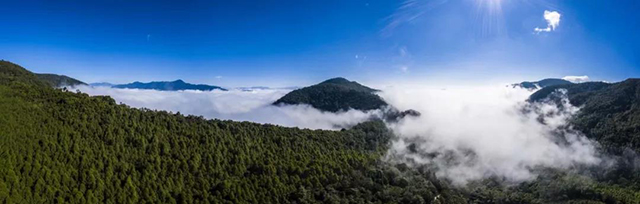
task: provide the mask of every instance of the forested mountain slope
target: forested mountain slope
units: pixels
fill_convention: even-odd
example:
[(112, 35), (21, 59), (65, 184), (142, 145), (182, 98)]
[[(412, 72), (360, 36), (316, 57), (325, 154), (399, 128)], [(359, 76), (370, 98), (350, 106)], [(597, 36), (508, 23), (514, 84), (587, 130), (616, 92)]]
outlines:
[(628, 80), (612, 84), (600, 82), (592, 82), (554, 86), (545, 88), (533, 94), (529, 100), (534, 101), (539, 101), (549, 98), (553, 100), (552, 92), (558, 89), (566, 89), (568, 97), (572, 105), (581, 107), (580, 112), (572, 119), (572, 123), (576, 128), (584, 133), (589, 137), (595, 139), (610, 150), (620, 154), (626, 148), (630, 148), (640, 152), (640, 79), (626, 79)]
[(28, 71), (10, 62), (0, 60), (0, 203), (222, 203), (286, 203), (295, 202), (364, 203), (368, 202), (421, 203), (435, 200), (446, 203), (463, 203), (467, 202), (455, 191), (449, 190), (446, 183), (435, 180), (432, 175), (407, 169), (399, 170), (378, 160), (386, 151), (391, 135), (382, 122), (374, 121), (363, 123), (348, 130), (338, 131), (311, 130), (243, 122), (212, 120), (161, 111), (134, 109), (118, 104), (109, 97), (95, 97), (52, 88)]
[(39, 79), (48, 83), (52, 86), (55, 87), (72, 86), (83, 85), (87, 85), (87, 84), (81, 81), (64, 75), (50, 74), (36, 74), (36, 75)]
[(283, 104), (308, 104), (317, 109), (325, 111), (336, 112), (343, 110), (354, 109), (364, 111), (378, 109), (387, 105), (375, 92), (379, 91), (362, 85), (354, 81), (349, 81), (343, 78), (333, 78), (312, 86), (306, 87), (292, 91), (273, 103), (276, 105)]

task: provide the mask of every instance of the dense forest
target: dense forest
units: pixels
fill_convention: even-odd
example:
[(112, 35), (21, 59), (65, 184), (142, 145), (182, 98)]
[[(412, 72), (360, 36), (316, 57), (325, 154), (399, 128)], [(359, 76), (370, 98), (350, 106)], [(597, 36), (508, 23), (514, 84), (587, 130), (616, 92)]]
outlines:
[(308, 104), (317, 109), (325, 111), (336, 112), (351, 109), (362, 110), (364, 111), (378, 109), (387, 105), (387, 103), (374, 93), (379, 91), (362, 85), (356, 82), (341, 78), (333, 78), (312, 86), (306, 87), (292, 91), (273, 103), (276, 105), (283, 104)]
[(108, 96), (92, 96), (63, 89), (56, 89), (27, 70), (10, 62), (0, 61), (0, 203), (640, 203), (639, 186), (632, 181), (616, 180), (610, 177), (593, 178), (587, 173), (548, 170), (535, 180), (515, 185), (503, 185), (498, 178), (478, 181), (466, 187), (453, 187), (445, 180), (436, 178), (430, 166), (410, 166), (388, 162), (383, 159), (394, 137), (382, 121), (374, 120), (362, 123), (349, 129), (335, 131), (288, 128), (267, 124), (214, 120), (168, 112), (133, 108), (117, 103)]

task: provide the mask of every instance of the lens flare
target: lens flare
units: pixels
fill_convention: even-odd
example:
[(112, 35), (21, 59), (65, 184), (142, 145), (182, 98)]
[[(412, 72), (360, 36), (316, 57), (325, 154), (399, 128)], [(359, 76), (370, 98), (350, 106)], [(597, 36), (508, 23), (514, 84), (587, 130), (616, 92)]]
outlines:
[(505, 24), (503, 16), (502, 5), (502, 0), (476, 0), (476, 20), (480, 23), (477, 23), (479, 32), (478, 32), (482, 37), (495, 36), (499, 36), (505, 34)]

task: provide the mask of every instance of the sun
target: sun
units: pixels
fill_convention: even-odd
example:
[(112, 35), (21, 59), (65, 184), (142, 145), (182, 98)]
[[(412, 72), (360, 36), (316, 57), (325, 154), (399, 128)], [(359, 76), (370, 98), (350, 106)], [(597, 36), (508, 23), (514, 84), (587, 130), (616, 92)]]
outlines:
[(478, 29), (480, 30), (479, 34), (482, 36), (487, 36), (500, 35), (505, 33), (504, 25), (504, 21), (502, 8), (503, 0), (475, 0), (476, 6), (475, 16), (477, 23)]

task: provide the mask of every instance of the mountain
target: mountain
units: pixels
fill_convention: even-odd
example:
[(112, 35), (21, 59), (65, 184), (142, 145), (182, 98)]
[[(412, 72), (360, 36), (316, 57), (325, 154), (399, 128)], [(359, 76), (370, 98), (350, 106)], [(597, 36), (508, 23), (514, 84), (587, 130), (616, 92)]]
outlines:
[(359, 124), (347, 130), (335, 131), (288, 128), (266, 124), (215, 120), (206, 120), (201, 117), (144, 109), (136, 109), (117, 103), (109, 96), (93, 96), (53, 88), (29, 71), (10, 62), (0, 61), (0, 156), (0, 203), (230, 203), (418, 203), (438, 197), (439, 201), (447, 203), (466, 203), (465, 198), (443, 181), (439, 181), (431, 174), (424, 174), (410, 168), (388, 164), (380, 160), (387, 151), (392, 135), (381, 121), (372, 121)]
[(111, 87), (115, 85), (107, 82), (99, 82), (97, 83), (91, 83), (88, 85), (95, 87)]
[(64, 75), (50, 74), (35, 74), (39, 79), (48, 83), (52, 86), (55, 87), (72, 86), (83, 85), (87, 85), (87, 84), (81, 81)]
[(135, 82), (127, 84), (114, 85), (111, 87), (116, 88), (139, 89), (148, 89), (164, 91), (194, 90), (206, 91), (217, 90), (221, 90), (226, 91), (228, 90), (220, 87), (202, 84), (193, 84), (187, 83), (182, 80), (177, 80), (175, 81), (162, 81), (145, 83), (139, 82)]
[(512, 84), (511, 86), (514, 87), (518, 87), (528, 89), (535, 89), (542, 88), (550, 86), (560, 85), (569, 84), (573, 84), (572, 82), (562, 79), (551, 78), (547, 78), (539, 81), (529, 82), (527, 81), (516, 84)]
[[(640, 190), (640, 144), (640, 79), (628, 79), (619, 83), (588, 82), (576, 84), (570, 84), (547, 87), (540, 90), (530, 96), (529, 101), (533, 102), (552, 101), (558, 101), (564, 98), (568, 99), (571, 105), (580, 107), (579, 112), (570, 119), (571, 126), (583, 133), (589, 138), (597, 142), (599, 149), (607, 155), (607, 161), (612, 165), (603, 170), (591, 172), (605, 182), (616, 183), (617, 185), (633, 187), (636, 191)], [(564, 90), (564, 94), (559, 94), (558, 90)]]
[(623, 151), (620, 147), (627, 147), (640, 151), (640, 79), (628, 79), (624, 81), (616, 83), (590, 82), (575, 84), (568, 84), (544, 88), (531, 95), (529, 101), (555, 100), (559, 100), (558, 96), (551, 93), (559, 89), (564, 89), (571, 104), (581, 108), (578, 114), (572, 119), (572, 123), (576, 128), (584, 133), (589, 137), (596, 140), (605, 146), (614, 148), (617, 153)]
[(344, 78), (333, 78), (312, 86), (306, 87), (292, 91), (276, 101), (273, 105), (278, 105), (285, 104), (289, 105), (302, 104), (308, 104), (317, 109), (332, 112), (336, 112), (351, 109), (362, 110), (362, 111), (378, 109), (388, 105), (385, 101), (376, 94), (377, 90), (364, 86), (354, 81), (350, 81)]

